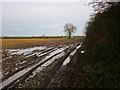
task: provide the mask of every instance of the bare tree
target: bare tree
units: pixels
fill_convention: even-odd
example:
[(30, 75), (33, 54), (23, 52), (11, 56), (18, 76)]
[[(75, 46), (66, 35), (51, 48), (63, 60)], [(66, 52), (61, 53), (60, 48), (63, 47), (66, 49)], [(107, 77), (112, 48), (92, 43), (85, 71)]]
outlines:
[(75, 32), (77, 28), (76, 26), (75, 26), (71, 23), (67, 23), (64, 27), (64, 31), (69, 37), (70, 39), (71, 37), (71, 36), (74, 32), (75, 34)]
[(107, 10), (112, 6), (116, 6), (118, 3), (119, 1), (120, 3), (120, 0), (90, 0), (92, 1), (88, 3), (88, 5), (92, 5), (93, 9), (94, 7), (95, 13), (101, 13)]

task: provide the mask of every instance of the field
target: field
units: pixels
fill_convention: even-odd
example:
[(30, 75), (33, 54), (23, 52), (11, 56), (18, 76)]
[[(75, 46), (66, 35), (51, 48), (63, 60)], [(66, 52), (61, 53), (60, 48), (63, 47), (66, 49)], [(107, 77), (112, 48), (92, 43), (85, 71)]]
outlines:
[(41, 45), (46, 45), (50, 43), (62, 41), (60, 40), (64, 40), (62, 39), (3, 39), (2, 42), (2, 49), (12, 49), (23, 48), (27, 48)]
[[(50, 76), (54, 76), (57, 71), (65, 66), (69, 63), (72, 57), (75, 53), (80, 47), (83, 39), (81, 38), (74, 38), (70, 39), (62, 38), (49, 38), (45, 39), (2, 39), (2, 59), (0, 62), (2, 65), (2, 69), (0, 73), (2, 73), (1, 81), (2, 79), (3, 81), (3, 88), (13, 87), (17, 87), (28, 88), (32, 87), (36, 88), (47, 87), (46, 85), (50, 83), (50, 80), (52, 80), (52, 77)], [(37, 83), (36, 84), (36, 85), (33, 84)]]
[[(15, 49), (20, 48), (18, 49), (23, 48), (27, 48), (36, 46), (45, 45), (49, 45), (54, 43), (57, 44), (59, 42), (66, 41), (64, 40), (70, 41), (70, 40), (66, 38), (68, 37), (44, 37), (46, 38), (38, 37), (5, 37), (2, 39), (0, 39), (1, 43), (0, 41), (0, 46), (2, 42), (2, 47), (3, 51), (5, 49)], [(84, 38), (84, 36), (78, 37), (77, 35), (76, 37), (72, 37), (72, 39), (80, 39)]]

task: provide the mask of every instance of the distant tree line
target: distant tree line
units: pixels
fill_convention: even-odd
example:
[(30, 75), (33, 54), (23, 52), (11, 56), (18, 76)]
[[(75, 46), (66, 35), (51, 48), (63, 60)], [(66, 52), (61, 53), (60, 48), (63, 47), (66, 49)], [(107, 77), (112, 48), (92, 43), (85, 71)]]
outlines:
[[(46, 36), (42, 37), (44, 36), (38, 37), (40, 36), (28, 37), (11, 37), (3, 36), (5, 37), (0, 37), (0, 39), (43, 39), (56, 38), (67, 38), (67, 36)], [(84, 38), (86, 36), (73, 36), (73, 38)]]

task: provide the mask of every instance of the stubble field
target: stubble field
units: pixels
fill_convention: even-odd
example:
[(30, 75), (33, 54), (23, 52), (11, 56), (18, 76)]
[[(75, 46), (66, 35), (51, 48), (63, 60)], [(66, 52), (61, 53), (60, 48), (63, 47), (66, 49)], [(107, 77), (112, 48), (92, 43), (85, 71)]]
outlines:
[(23, 48), (27, 48), (36, 46), (45, 45), (52, 43), (54, 43), (58, 42), (62, 40), (63, 40), (65, 39), (61, 39), (57, 38), (59, 39), (1, 39), (2, 43), (2, 49), (12, 49)]

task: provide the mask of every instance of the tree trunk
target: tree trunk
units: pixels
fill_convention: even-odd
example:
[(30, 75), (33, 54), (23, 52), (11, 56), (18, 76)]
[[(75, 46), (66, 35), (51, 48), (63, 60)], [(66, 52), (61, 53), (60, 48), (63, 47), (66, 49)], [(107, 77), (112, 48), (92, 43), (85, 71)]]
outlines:
[(71, 34), (69, 34), (69, 40), (71, 38)]

